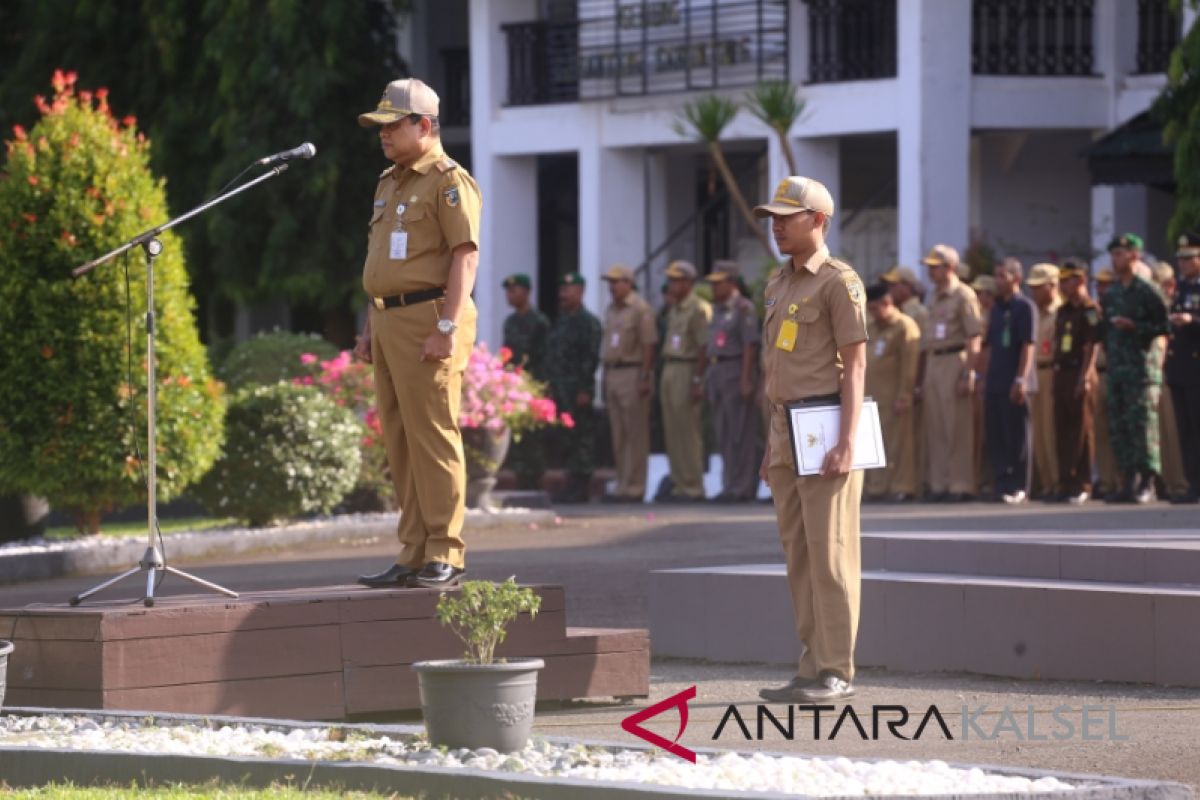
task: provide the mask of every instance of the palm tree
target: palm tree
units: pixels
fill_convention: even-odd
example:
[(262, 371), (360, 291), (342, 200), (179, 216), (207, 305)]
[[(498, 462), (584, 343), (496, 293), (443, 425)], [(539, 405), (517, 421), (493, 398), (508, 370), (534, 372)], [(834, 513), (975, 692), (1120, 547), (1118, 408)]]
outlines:
[(748, 110), (775, 132), (789, 168), (789, 174), (797, 175), (798, 171), (794, 155), (788, 141), (788, 133), (805, 109), (805, 101), (800, 98), (796, 89), (788, 82), (763, 82), (746, 94)]
[(686, 137), (696, 137), (706, 145), (712, 162), (745, 221), (769, 256), (774, 257), (773, 251), (761, 224), (754, 216), (721, 150), (719, 139), (722, 132), (737, 115), (740, 107), (735, 101), (715, 94), (708, 94), (684, 105), (681, 116), (674, 125), (674, 130), (680, 135)]

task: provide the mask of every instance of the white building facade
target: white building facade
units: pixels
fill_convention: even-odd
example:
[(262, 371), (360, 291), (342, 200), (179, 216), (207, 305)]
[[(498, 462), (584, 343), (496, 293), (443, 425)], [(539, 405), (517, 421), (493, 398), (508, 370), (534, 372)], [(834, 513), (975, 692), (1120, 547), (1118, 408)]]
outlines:
[[(704, 272), (714, 258), (736, 257), (751, 278), (768, 264), (761, 247), (723, 194), (702, 145), (676, 130), (683, 104), (711, 91), (739, 100), (760, 80), (785, 80), (796, 86), (807, 108), (787, 136), (800, 173), (823, 180), (840, 206), (830, 233), (831, 248), (870, 278), (898, 263), (912, 265), (936, 242), (1034, 261), (1099, 253), (1115, 231), (1144, 233), (1150, 251), (1166, 254), (1165, 228), (1174, 204), (1169, 191), (1151, 184), (1094, 185), (1083, 152), (1094, 140), (1145, 111), (1162, 90), (1169, 51), (1191, 20), (1172, 17), (1166, 0), (469, 0), (471, 166), (486, 198), (480, 273), (481, 338), (496, 342), (505, 310), (498, 282), (512, 271), (532, 274), (542, 306), (552, 305), (556, 276), (576, 269), (588, 279), (588, 306), (597, 311), (607, 302), (599, 275), (613, 262), (639, 267), (643, 291), (656, 295), (662, 269), (670, 258), (689, 258)], [(724, 131), (721, 144), (750, 203), (762, 202), (788, 170), (781, 147), (766, 126), (744, 109)]]

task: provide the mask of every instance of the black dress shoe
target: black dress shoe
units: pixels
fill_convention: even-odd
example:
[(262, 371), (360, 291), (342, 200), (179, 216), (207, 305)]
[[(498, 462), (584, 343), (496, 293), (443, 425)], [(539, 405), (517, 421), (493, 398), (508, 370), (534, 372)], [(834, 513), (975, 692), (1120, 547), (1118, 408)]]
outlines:
[(384, 572), (370, 575), (359, 576), (356, 582), (369, 588), (407, 588), (411, 578), (417, 574), (415, 570), (398, 564), (394, 564)]
[(1142, 479), (1141, 483), (1136, 489), (1134, 497), (1134, 501), (1138, 504), (1147, 504), (1157, 500), (1157, 494), (1153, 475)]
[(413, 585), (424, 588), (446, 588), (457, 586), (465, 573), (464, 569), (453, 567), (448, 564), (440, 562), (429, 562), (413, 577)]
[(802, 692), (807, 689), (816, 685), (816, 679), (806, 679), (795, 676), (786, 684), (779, 687), (770, 687), (764, 688), (759, 691), (760, 698), (772, 702), (804, 702)]
[(853, 685), (836, 674), (831, 672), (824, 672), (816, 682), (800, 690), (801, 702), (812, 703), (826, 703), (848, 699), (854, 696), (855, 692)]

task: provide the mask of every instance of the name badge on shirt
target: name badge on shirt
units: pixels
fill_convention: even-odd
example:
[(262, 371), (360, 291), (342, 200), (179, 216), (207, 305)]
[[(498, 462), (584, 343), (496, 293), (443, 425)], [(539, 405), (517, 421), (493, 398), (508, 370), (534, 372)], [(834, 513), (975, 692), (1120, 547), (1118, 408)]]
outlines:
[(875, 342), (874, 353), (876, 357), (881, 357), (884, 355), (886, 347), (886, 341), (882, 339)]
[(798, 331), (798, 325), (795, 320), (788, 319), (782, 322), (777, 339), (775, 344), (776, 348), (788, 352), (793, 352)]
[(1062, 353), (1067, 353), (1071, 352), (1073, 343), (1072, 336), (1070, 333), (1065, 333), (1062, 337), (1060, 343), (1060, 349)]
[(681, 336), (678, 334), (672, 334), (671, 339), (670, 346), (672, 350), (677, 351), (681, 350)]
[(714, 341), (716, 347), (721, 348), (725, 347), (727, 343), (727, 337), (726, 332), (722, 330), (718, 330), (715, 334)]
[(408, 235), (406, 231), (402, 230), (393, 230), (390, 235), (389, 258), (393, 260), (403, 260), (407, 258), (407, 245)]
[(946, 324), (943, 322), (937, 322), (935, 325), (935, 339), (942, 340), (946, 338)]
[(613, 349), (619, 347), (620, 341), (620, 332), (613, 332), (611, 335), (610, 345)]

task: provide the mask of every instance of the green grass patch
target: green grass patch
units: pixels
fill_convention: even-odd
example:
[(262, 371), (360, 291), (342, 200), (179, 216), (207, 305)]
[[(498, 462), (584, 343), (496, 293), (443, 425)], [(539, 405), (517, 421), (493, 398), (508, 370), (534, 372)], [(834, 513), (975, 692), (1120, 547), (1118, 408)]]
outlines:
[(29, 789), (9, 789), (0, 781), (0, 796), (6, 800), (139, 800), (147, 798), (155, 800), (191, 800), (195, 798), (216, 798), (220, 800), (341, 800), (345, 798), (353, 800), (412, 800), (411, 797), (360, 792), (348, 792), (288, 785), (259, 789), (234, 786), (224, 786), (214, 783), (199, 785), (178, 784), (146, 788), (135, 786), (79, 787), (68, 784), (59, 784)]
[[(159, 526), (163, 534), (203, 530), (230, 526), (236, 524), (233, 518), (218, 518), (201, 516), (166, 520), (160, 519)], [(144, 536), (146, 532), (146, 520), (129, 522), (114, 522), (102, 523), (101, 536), (125, 537)], [(53, 540), (66, 540), (79, 538), (79, 531), (73, 526), (58, 526), (47, 530), (46, 538)]]

